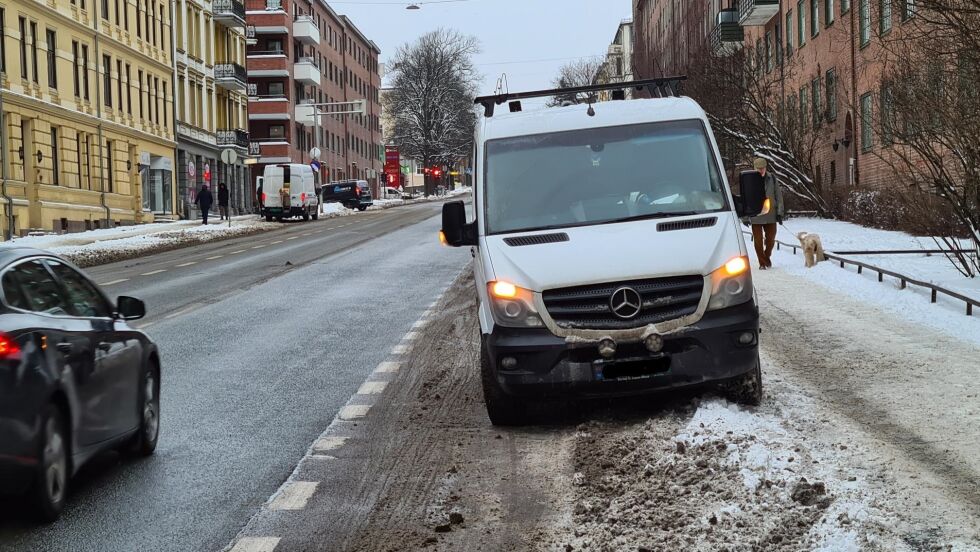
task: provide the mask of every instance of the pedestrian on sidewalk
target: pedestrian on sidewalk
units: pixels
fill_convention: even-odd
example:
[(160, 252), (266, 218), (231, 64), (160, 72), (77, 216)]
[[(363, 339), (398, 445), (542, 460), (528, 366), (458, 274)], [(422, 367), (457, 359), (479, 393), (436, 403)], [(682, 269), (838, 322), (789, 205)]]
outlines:
[(203, 222), (204, 226), (208, 224), (209, 211), (213, 203), (213, 197), (209, 189), (207, 184), (203, 184), (196, 197), (195, 202), (200, 208), (202, 212)]
[(784, 207), (782, 193), (779, 187), (774, 174), (768, 171), (768, 164), (766, 159), (756, 158), (753, 163), (754, 167), (764, 179), (766, 199), (769, 208), (767, 212), (751, 219), (754, 246), (759, 260), (761, 271), (772, 267), (771, 256), (776, 241), (777, 225), (783, 223)]
[(218, 193), (219, 215), (221, 220), (229, 219), (229, 191), (225, 183), (220, 183)]
[(263, 217), (263, 212), (264, 204), (263, 197), (263, 187), (261, 183), (259, 183), (256, 190), (256, 202), (258, 206), (258, 212), (260, 219)]

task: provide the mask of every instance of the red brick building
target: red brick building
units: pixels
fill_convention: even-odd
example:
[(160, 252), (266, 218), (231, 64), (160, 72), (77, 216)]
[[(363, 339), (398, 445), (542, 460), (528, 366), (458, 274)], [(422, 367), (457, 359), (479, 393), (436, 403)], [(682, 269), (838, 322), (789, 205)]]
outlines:
[(804, 106), (813, 116), (806, 124), (816, 126), (817, 139), (813, 154), (813, 178), (820, 189), (844, 191), (858, 187), (875, 188), (892, 184), (892, 173), (880, 155), (886, 147), (874, 123), (888, 103), (882, 101), (881, 80), (890, 55), (883, 42), (901, 35), (904, 23), (914, 16), (914, 0), (633, 0), (636, 39), (634, 63), (637, 79), (688, 72), (691, 63), (696, 63), (703, 48), (711, 48), (717, 53), (749, 47), (766, 72), (780, 72), (782, 103)]
[[(345, 16), (339, 15), (323, 0), (246, 0), (247, 31), (251, 41), (246, 52), (249, 89), (249, 129), (251, 138), (250, 151), (259, 158), (251, 174), (261, 175), (265, 165), (279, 163), (310, 163), (309, 151), (315, 146), (321, 149), (322, 181), (356, 178), (368, 180), (375, 187), (382, 172), (384, 153), (380, 123), (380, 50)], [(365, 99), (366, 106), (364, 115), (322, 116), (316, 126), (308, 115), (311, 109), (301, 107), (305, 103), (350, 102)]]

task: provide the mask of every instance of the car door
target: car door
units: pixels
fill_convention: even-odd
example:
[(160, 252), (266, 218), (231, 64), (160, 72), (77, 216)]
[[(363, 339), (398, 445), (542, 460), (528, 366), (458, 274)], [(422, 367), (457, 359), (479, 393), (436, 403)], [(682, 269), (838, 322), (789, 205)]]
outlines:
[(44, 260), (62, 285), (69, 303), (69, 309), (74, 316), (89, 323), (95, 344), (95, 366), (100, 378), (104, 383), (104, 390), (109, 401), (104, 420), (109, 436), (114, 437), (131, 430), (139, 424), (138, 391), (141, 366), (141, 345), (137, 336), (124, 321), (117, 320), (111, 303), (93, 282), (81, 273), (63, 262), (53, 259)]
[(99, 377), (95, 361), (95, 344), (90, 324), (71, 315), (68, 301), (61, 286), (40, 258), (33, 258), (13, 265), (3, 275), (2, 282), (8, 302), (13, 308), (35, 314), (38, 319), (38, 328), (49, 347), (54, 347), (54, 356), (60, 364), (59, 371), (65, 376), (61, 386), (77, 400), (78, 408), (76, 413), (74, 430), (78, 444), (84, 446), (101, 441), (109, 436), (108, 429), (104, 421), (104, 410), (109, 407), (104, 399), (104, 383)]

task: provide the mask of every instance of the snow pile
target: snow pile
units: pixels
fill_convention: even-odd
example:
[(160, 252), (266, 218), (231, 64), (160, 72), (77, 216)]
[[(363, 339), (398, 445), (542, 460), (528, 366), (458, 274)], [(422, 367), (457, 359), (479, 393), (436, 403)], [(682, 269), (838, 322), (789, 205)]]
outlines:
[(693, 412), (667, 412), (635, 426), (594, 422), (581, 426), (576, 436), (574, 527), (573, 549), (629, 550), (863, 550), (873, 547), (891, 550), (909, 549), (887, 530), (894, 518), (867, 501), (860, 482), (841, 481), (814, 458), (806, 445), (806, 437), (787, 427), (773, 414), (747, 410), (714, 398), (703, 403)]

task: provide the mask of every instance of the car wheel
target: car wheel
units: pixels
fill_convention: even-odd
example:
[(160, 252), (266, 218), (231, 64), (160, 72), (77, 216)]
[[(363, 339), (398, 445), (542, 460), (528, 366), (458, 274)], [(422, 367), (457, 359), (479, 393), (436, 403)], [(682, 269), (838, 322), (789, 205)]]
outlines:
[(763, 396), (763, 386), (761, 374), (761, 363), (757, 355), (755, 367), (748, 372), (724, 384), (723, 391), (726, 397), (730, 400), (739, 404), (750, 406), (757, 406), (761, 403)]
[(311, 216), (310, 214), (310, 210), (308, 209), (303, 213), (302, 217), (304, 221), (309, 221)]
[(317, 210), (314, 211), (312, 215), (312, 219), (315, 221), (318, 220), (319, 214), (319, 206), (317, 206)]
[(148, 456), (153, 454), (157, 445), (159, 435), (160, 415), (160, 400), (159, 395), (160, 385), (158, 368), (152, 361), (148, 369), (143, 373), (138, 391), (138, 398), (140, 421), (139, 429), (133, 438), (131, 451), (140, 456)]
[(265, 218), (267, 222), (272, 222), (273, 218), (271, 215), (266, 215)]
[(42, 420), (42, 430), (39, 468), (30, 495), (37, 519), (47, 522), (53, 522), (59, 517), (64, 507), (70, 475), (69, 466), (69, 439), (63, 415), (59, 408), (52, 404), (45, 410)]
[(484, 398), (488, 416), (492, 424), (498, 426), (520, 426), (528, 423), (527, 409), (524, 401), (518, 398), (507, 395), (500, 386), (495, 375), (486, 345), (485, 338), (481, 338), (481, 376)]

